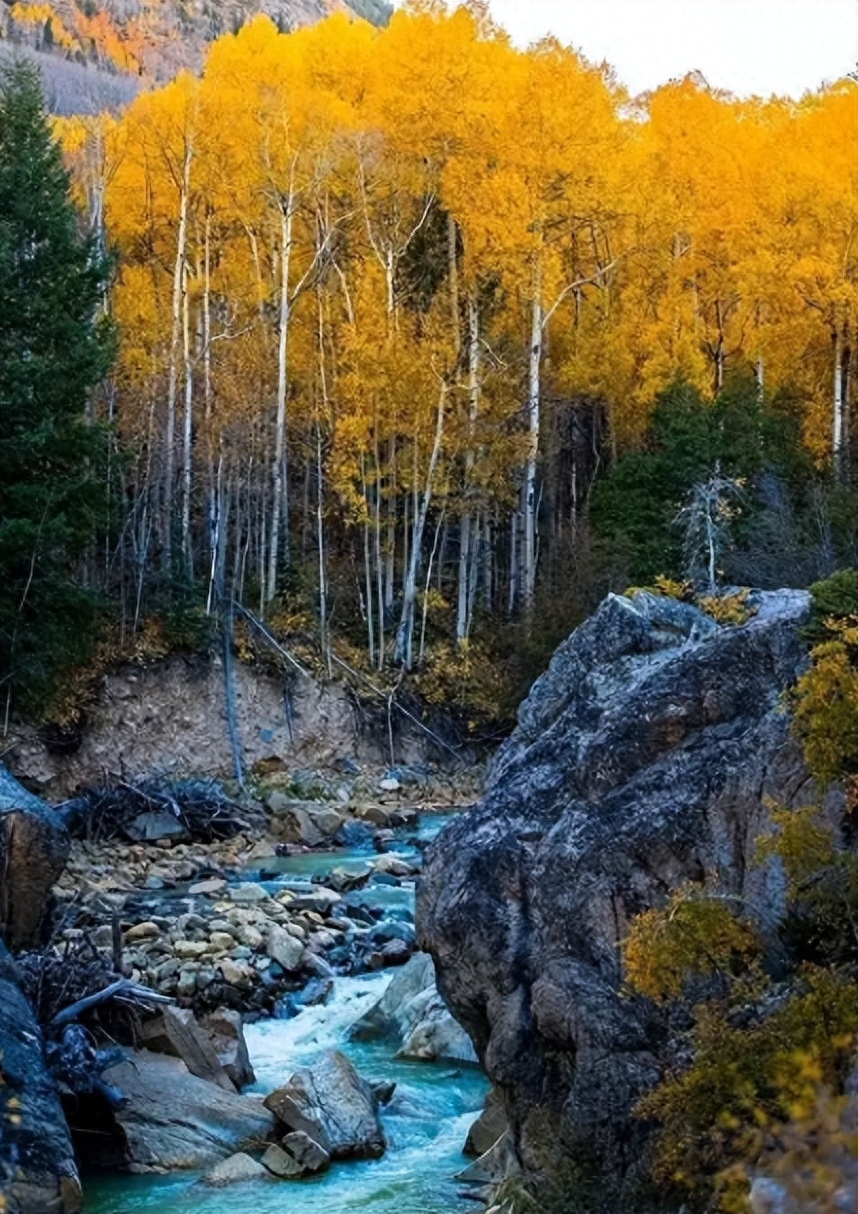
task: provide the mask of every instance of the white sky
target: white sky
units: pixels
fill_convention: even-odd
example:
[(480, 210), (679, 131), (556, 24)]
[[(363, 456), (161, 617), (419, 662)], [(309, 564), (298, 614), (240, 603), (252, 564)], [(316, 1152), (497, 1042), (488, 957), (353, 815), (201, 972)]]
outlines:
[(582, 52), (591, 62), (609, 61), (633, 94), (699, 69), (711, 85), (740, 95), (777, 93), (795, 96), (854, 70), (858, 56), (858, 0), (489, 0), (494, 18), (523, 46), (549, 33)]

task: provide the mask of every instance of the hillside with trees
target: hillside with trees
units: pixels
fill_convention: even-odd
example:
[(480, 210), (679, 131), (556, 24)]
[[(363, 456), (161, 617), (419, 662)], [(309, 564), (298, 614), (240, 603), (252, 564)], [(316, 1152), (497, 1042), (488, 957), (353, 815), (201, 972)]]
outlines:
[[(82, 8), (14, 5), (6, 19), (36, 34), (0, 71), (0, 982), (9, 1017), (0, 1026), (0, 1210), (78, 1214), (83, 1171), (101, 1211), (132, 1190), (107, 1172), (191, 1169), (189, 1180), (141, 1181), (139, 1209), (218, 1213), (221, 1184), (312, 1176), (344, 1158), (373, 1161), (304, 1188), (311, 1214), (348, 1174), (346, 1208), (405, 1214), (449, 1171), (451, 1134), (487, 1100), (465, 1148), (481, 1159), (455, 1179), (478, 1184), (496, 1213), (849, 1214), (855, 1187), (858, 1002), (858, 434), (854, 420), (858, 363), (858, 83), (846, 78), (799, 99), (735, 99), (693, 74), (631, 99), (609, 71), (552, 40), (517, 50), (481, 4), (414, 0), (378, 26), (342, 10), (295, 30), (261, 12), (216, 36), (229, 10), (181, 10), (199, 23), (184, 43), (165, 6), (111, 8), (111, 21), (144, 21), (140, 44)], [(52, 115), (33, 55), (89, 72), (77, 55), (151, 85), (118, 110)], [(27, 745), (63, 759), (81, 750), (115, 679), (96, 754), (102, 782), (51, 808), (8, 774)], [(254, 1078), (241, 1016), (255, 1017), (266, 1103), (240, 1093)], [(124, 744), (163, 720), (172, 766), (125, 757), (164, 753)], [(382, 1084), (360, 1077), (343, 1051), (373, 1042)], [(422, 1092), (412, 1062), (439, 1063)], [(285, 1061), (263, 1040), (283, 1032)]]
[(234, 33), (260, 13), (268, 16), (282, 33), (317, 21), (338, 10), (383, 26), (392, 11), (386, 0), (232, 0), (228, 3), (200, 0), (185, 3), (178, 0), (54, 0), (44, 3), (26, 3), (21, 0), (2, 0), (0, 7), (0, 63), (18, 56), (38, 65), (43, 78), (48, 104), (54, 113), (92, 113), (119, 108), (152, 82), (166, 82), (182, 70), (200, 71), (208, 45), (224, 33)]
[(415, 5), (381, 30), (340, 16), (286, 35), (264, 16), (213, 44), (200, 77), (188, 74), (135, 100), (121, 115), (65, 120), (57, 128), (87, 232), (114, 260), (105, 307), (117, 332), (117, 359), (90, 406), (112, 435), (108, 482), (117, 526), (85, 576), (110, 605), (125, 643), (154, 619), (204, 631), (233, 597), (275, 623), (308, 634), (327, 662), (334, 638), (373, 669), (439, 669), (426, 693), (447, 698), (450, 678), (472, 679), (476, 653), (502, 662), (511, 653), (522, 688), (555, 641), (609, 588), (694, 571), (694, 519), (684, 511), (696, 486), (711, 484), (718, 578), (756, 584), (807, 583), (856, 558), (853, 498), (856, 264), (855, 84), (846, 80), (800, 101), (738, 101), (689, 76), (632, 103), (606, 74), (552, 41), (518, 52), (478, 6), (453, 11)]

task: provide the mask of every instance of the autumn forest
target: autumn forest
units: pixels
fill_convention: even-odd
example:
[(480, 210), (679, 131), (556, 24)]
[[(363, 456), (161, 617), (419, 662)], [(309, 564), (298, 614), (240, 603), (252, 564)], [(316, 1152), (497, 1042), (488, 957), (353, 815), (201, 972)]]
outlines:
[[(858, 162), (855, 157), (858, 88), (847, 80), (800, 100), (738, 101), (691, 75), (638, 100), (627, 97), (610, 73), (551, 40), (517, 51), (477, 3), (456, 10), (426, 2), (405, 7), (382, 30), (340, 14), (286, 35), (263, 17), (212, 44), (200, 78), (187, 74), (134, 100), (120, 116), (58, 119), (56, 127), (81, 211), (112, 271), (102, 307), (115, 329), (116, 358), (91, 407), (113, 436), (105, 476), (118, 506), (111, 538), (87, 558), (87, 576), (114, 598), (125, 638), (179, 601), (210, 617), (233, 597), (259, 614), (309, 629), (329, 663), (333, 635), (376, 670), (421, 667), (435, 646), (455, 656), (510, 626), (526, 639), (535, 613), (560, 615), (559, 636), (616, 580), (673, 573), (670, 542), (642, 561), (653, 528), (636, 541), (634, 491), (661, 412), (680, 396), (687, 411), (718, 418), (722, 439), (750, 427), (755, 466), (726, 469), (741, 485), (775, 468), (778, 484), (801, 461), (805, 515), (828, 510), (836, 533), (835, 490), (851, 476), (850, 409), (858, 366)], [(666, 530), (692, 481), (717, 474), (730, 455), (711, 441), (685, 484), (666, 492)], [(772, 418), (788, 424), (792, 447), (779, 463), (766, 446)]]

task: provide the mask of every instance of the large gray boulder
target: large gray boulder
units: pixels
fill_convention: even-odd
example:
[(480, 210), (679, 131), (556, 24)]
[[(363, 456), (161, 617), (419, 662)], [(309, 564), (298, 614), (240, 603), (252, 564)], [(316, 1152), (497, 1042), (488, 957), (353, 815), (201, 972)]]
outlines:
[(398, 1047), (399, 1057), (423, 1061), (443, 1060), (476, 1063), (477, 1059), (472, 1043), (463, 1028), (455, 1021), (437, 990), (432, 957), (425, 953), (417, 953), (403, 966), (397, 970), (379, 1001), (354, 1023), (349, 1030), (350, 1039), (360, 1041), (386, 1041)]
[(125, 1165), (131, 1172), (162, 1172), (178, 1169), (202, 1168), (242, 1151), (262, 1147), (274, 1128), (274, 1119), (257, 1098), (228, 1091), (191, 1073), (179, 1058), (138, 1050), (127, 1054), (124, 1060), (104, 1072), (104, 1079), (119, 1089), (126, 1102), (113, 1114), (123, 1135), (126, 1154)]
[(60, 816), (27, 790), (0, 764), (0, 936), (13, 951), (36, 944), (39, 938), (48, 897), (52, 887), (62, 872), (68, 859), (70, 844), (67, 830)]
[(561, 647), (519, 711), (518, 727), (495, 761), (484, 800), (472, 811), (456, 819), (429, 849), (418, 901), (418, 938), (434, 957), (440, 990), (459, 1022), (466, 1028), (491, 1079), (503, 1089), (516, 1149), (528, 1170), (551, 1169), (568, 1150), (580, 1152), (611, 1174), (631, 1177), (644, 1158), (646, 1127), (629, 1114), (638, 1097), (659, 1079), (660, 1026), (647, 1002), (622, 993), (621, 945), (633, 915), (664, 902), (669, 891), (688, 881), (705, 881), (741, 898), (765, 928), (779, 913), (784, 891), (776, 866), (755, 867), (755, 839), (766, 830), (770, 802), (791, 806), (813, 802), (817, 795), (790, 734), (782, 697), (805, 661), (799, 628), (808, 614), (809, 596), (799, 591), (754, 594), (757, 614), (741, 627), (721, 627), (691, 606), (649, 594), (609, 598)]
[(359, 1075), (346, 1057), (337, 1051), (329, 1051), (311, 1068), (303, 1068), (294, 1073), (289, 1081), (266, 1098), (265, 1105), (289, 1131), (305, 1133), (333, 1159), (380, 1157), (386, 1148), (385, 1138), (378, 1116), (378, 1099), (371, 1085)]
[(19, 989), (14, 964), (0, 943), (0, 1139), (0, 1196), (7, 1200), (0, 1207), (8, 1214), (76, 1214), (81, 1205), (81, 1190), (72, 1143), (56, 1087), (44, 1061), (42, 1036), (30, 1006)]

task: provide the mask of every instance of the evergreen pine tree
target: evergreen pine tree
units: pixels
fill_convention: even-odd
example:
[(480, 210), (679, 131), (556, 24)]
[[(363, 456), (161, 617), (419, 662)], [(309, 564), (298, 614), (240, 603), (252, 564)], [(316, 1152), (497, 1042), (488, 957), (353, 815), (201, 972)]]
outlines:
[(106, 522), (107, 502), (104, 473), (107, 435), (102, 427), (86, 422), (87, 398), (109, 366), (111, 333), (98, 312), (107, 270), (91, 242), (81, 236), (59, 148), (52, 137), (36, 71), (17, 63), (0, 75), (0, 690), (2, 713), (7, 719), (11, 703), (32, 709), (45, 697), (63, 667), (83, 657), (94, 620), (95, 600), (80, 580), (81, 557)]

